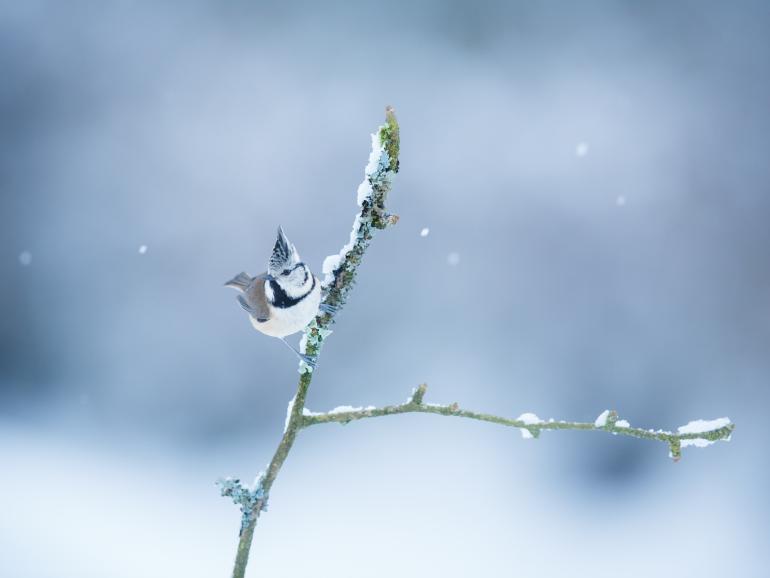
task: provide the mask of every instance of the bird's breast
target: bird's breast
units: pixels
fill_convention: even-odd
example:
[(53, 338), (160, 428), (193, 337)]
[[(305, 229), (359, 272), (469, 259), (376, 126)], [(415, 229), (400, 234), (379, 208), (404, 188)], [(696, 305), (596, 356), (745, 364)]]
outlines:
[(270, 317), (266, 322), (259, 322), (252, 318), (250, 320), (255, 329), (267, 335), (280, 338), (301, 331), (317, 314), (321, 298), (321, 282), (317, 279), (313, 290), (300, 301), (291, 307), (281, 308), (269, 305)]

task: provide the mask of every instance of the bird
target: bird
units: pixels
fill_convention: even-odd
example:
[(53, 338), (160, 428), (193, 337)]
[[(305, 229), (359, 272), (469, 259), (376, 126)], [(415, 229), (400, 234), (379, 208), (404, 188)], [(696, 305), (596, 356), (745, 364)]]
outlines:
[(321, 305), (322, 288), (321, 282), (301, 259), (294, 245), (279, 225), (276, 241), (265, 272), (253, 277), (243, 271), (225, 283), (225, 286), (238, 290), (237, 301), (249, 315), (250, 322), (255, 329), (266, 335), (280, 339), (303, 361), (313, 368), (316, 360), (301, 353), (286, 341), (286, 337), (299, 331), (308, 325), (320, 310), (330, 312), (337, 308)]

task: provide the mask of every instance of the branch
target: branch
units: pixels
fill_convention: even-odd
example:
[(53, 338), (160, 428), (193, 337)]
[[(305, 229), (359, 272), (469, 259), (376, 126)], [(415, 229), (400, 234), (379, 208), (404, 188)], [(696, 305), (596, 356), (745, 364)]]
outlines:
[[(385, 202), (392, 185), (392, 177), (399, 169), (399, 127), (392, 108), (387, 107), (385, 123), (372, 136), (372, 150), (365, 171), (365, 178), (358, 188), (357, 201), (359, 210), (354, 219), (349, 240), (338, 254), (326, 258), (323, 265), (324, 278), (323, 282), (324, 296), (322, 303), (330, 306), (330, 313), (320, 313), (305, 329), (300, 345), (301, 352), (317, 360), (324, 341), (331, 333), (330, 327), (342, 307), (354, 282), (357, 270), (376, 230), (395, 224), (399, 218), (386, 212)], [(238, 547), (232, 577), (244, 578), (255, 527), (260, 514), (265, 509), (270, 491), (303, 423), (303, 410), (308, 389), (312, 380), (313, 367), (301, 361), (299, 367), (300, 376), (296, 394), (289, 405), (284, 433), (266, 472), (259, 474), (253, 488), (244, 488), (239, 480), (227, 479), (219, 482), (223, 496), (230, 496), (241, 508), (242, 516)]]
[(430, 413), (446, 416), (466, 418), (519, 428), (524, 438), (538, 438), (542, 430), (585, 430), (609, 432), (615, 435), (624, 435), (639, 438), (664, 442), (669, 446), (670, 456), (677, 462), (681, 457), (681, 448), (688, 446), (705, 447), (719, 441), (729, 441), (734, 426), (727, 417), (709, 421), (697, 420), (680, 427), (677, 433), (661, 430), (654, 430), (631, 427), (627, 421), (619, 419), (615, 411), (606, 410), (593, 422), (545, 421), (530, 413), (525, 413), (514, 419), (462, 409), (455, 403), (448, 405), (425, 404), (423, 400), (428, 385), (423, 384), (414, 389), (411, 396), (402, 404), (377, 408), (373, 406), (362, 408), (342, 406), (325, 413), (315, 413), (304, 409), (301, 427), (307, 427), (318, 424), (334, 422), (344, 424), (356, 420), (408, 413)]
[[(606, 410), (592, 423), (542, 420), (530, 412), (513, 419), (461, 409), (457, 403), (446, 405), (425, 404), (423, 400), (428, 386), (420, 385), (404, 403), (380, 408), (372, 406), (367, 408), (339, 407), (327, 413), (313, 413), (305, 408), (306, 396), (313, 377), (313, 366), (300, 361), (299, 370), (300, 375), (296, 395), (289, 403), (283, 436), (265, 472), (259, 474), (252, 487), (244, 487), (239, 480), (230, 478), (219, 481), (222, 495), (230, 497), (240, 508), (242, 513), (238, 548), (232, 577), (244, 578), (255, 527), (261, 512), (265, 510), (271, 489), (300, 431), (309, 426), (329, 422), (345, 423), (361, 419), (406, 413), (430, 413), (478, 420), (519, 428), (524, 438), (537, 438), (543, 430), (561, 429), (602, 431), (668, 443), (672, 459), (680, 460), (682, 448), (688, 446), (704, 447), (720, 440), (728, 441), (735, 426), (726, 418), (709, 421), (697, 420), (679, 428), (677, 432), (633, 428), (613, 411)], [(364, 180), (358, 188), (357, 200), (359, 209), (354, 219), (349, 239), (340, 252), (325, 259), (323, 266), (323, 304), (328, 306), (305, 328), (299, 350), (316, 361), (338, 313), (343, 306), (354, 283), (358, 268), (375, 232), (396, 223), (399, 217), (387, 213), (385, 203), (392, 184), (392, 178), (399, 168), (399, 127), (391, 108), (386, 108), (386, 122), (372, 136), (372, 150), (366, 167)]]

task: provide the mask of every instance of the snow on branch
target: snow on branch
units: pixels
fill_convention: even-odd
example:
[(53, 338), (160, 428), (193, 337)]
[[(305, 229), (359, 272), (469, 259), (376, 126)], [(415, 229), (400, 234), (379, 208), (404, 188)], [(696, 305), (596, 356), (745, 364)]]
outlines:
[[(374, 230), (383, 229), (398, 222), (398, 216), (386, 212), (385, 203), (392, 186), (392, 179), (399, 168), (399, 127), (392, 108), (386, 107), (386, 122), (371, 137), (372, 149), (364, 173), (364, 179), (357, 189), (357, 202), (359, 210), (355, 216), (348, 241), (337, 254), (326, 257), (322, 265), (324, 297), (323, 302), (329, 312), (321, 313), (308, 325), (300, 342), (300, 351), (316, 359), (323, 342), (331, 333), (330, 326), (336, 313), (345, 303), (347, 295), (353, 284), (357, 269), (373, 237)], [(300, 374), (312, 372), (312, 367), (301, 361), (299, 368)]]
[(524, 438), (537, 438), (543, 430), (582, 430), (610, 432), (614, 435), (624, 435), (639, 438), (664, 442), (669, 446), (670, 456), (677, 462), (681, 457), (681, 448), (688, 446), (705, 447), (719, 441), (729, 441), (734, 426), (727, 417), (709, 421), (696, 420), (678, 428), (678, 432), (631, 427), (627, 420), (619, 420), (616, 412), (607, 410), (601, 413), (594, 422), (581, 422), (542, 420), (533, 413), (525, 413), (514, 419), (462, 409), (457, 403), (442, 405), (424, 403), (423, 399), (428, 386), (423, 384), (414, 390), (411, 396), (402, 404), (382, 407), (350, 408), (346, 411), (337, 409), (325, 413), (305, 412), (301, 427), (307, 427), (318, 424), (335, 422), (345, 424), (355, 420), (409, 413), (428, 413), (446, 416), (467, 418), (512, 427), (519, 428)]
[[(335, 316), (344, 305), (365, 252), (375, 232), (396, 223), (399, 218), (386, 212), (385, 203), (392, 184), (392, 178), (399, 170), (399, 127), (393, 110), (388, 106), (384, 123), (371, 137), (372, 149), (364, 173), (364, 179), (357, 191), (358, 212), (355, 216), (349, 239), (340, 252), (325, 259), (323, 267), (323, 309), (305, 329), (300, 344), (300, 352), (317, 359), (324, 341), (330, 335)], [(243, 488), (238, 480), (221, 480), (222, 495), (231, 497), (235, 503), (241, 505), (242, 519), (237, 552), (232, 574), (233, 578), (244, 578), (255, 527), (260, 513), (264, 510), (273, 484), (293, 445), (304, 418), (306, 395), (312, 380), (313, 368), (304, 362), (300, 362), (299, 369), (300, 376), (295, 396), (289, 404), (283, 435), (264, 475), (260, 475), (253, 491)]]
[[(310, 412), (304, 405), (313, 376), (313, 368), (301, 361), (299, 368), (300, 375), (295, 396), (289, 403), (282, 437), (265, 472), (259, 475), (252, 488), (244, 487), (239, 480), (230, 478), (218, 481), (223, 496), (229, 497), (240, 507), (242, 515), (238, 546), (232, 578), (244, 578), (255, 527), (261, 512), (265, 510), (270, 491), (300, 431), (312, 425), (331, 422), (344, 423), (361, 419), (408, 413), (429, 413), (446, 416), (468, 418), (518, 428), (524, 438), (537, 438), (543, 430), (594, 430), (665, 442), (669, 446), (671, 456), (676, 460), (680, 459), (682, 448), (687, 446), (704, 447), (720, 440), (728, 441), (734, 427), (727, 417), (709, 421), (697, 420), (679, 428), (677, 432), (636, 428), (618, 417), (617, 412), (606, 410), (592, 422), (574, 422), (543, 420), (533, 413), (524, 413), (514, 419), (462, 409), (457, 403), (446, 405), (427, 404), (424, 400), (427, 386), (416, 387), (404, 403), (380, 408), (341, 406), (325, 413)], [(384, 124), (371, 136), (372, 149), (364, 173), (364, 178), (357, 191), (358, 208), (348, 240), (339, 253), (326, 257), (323, 267), (324, 272), (322, 310), (305, 329), (300, 345), (301, 352), (316, 360), (338, 312), (344, 306), (364, 255), (376, 231), (397, 223), (398, 217), (387, 213), (385, 203), (395, 174), (399, 168), (399, 127), (392, 109), (388, 106)]]

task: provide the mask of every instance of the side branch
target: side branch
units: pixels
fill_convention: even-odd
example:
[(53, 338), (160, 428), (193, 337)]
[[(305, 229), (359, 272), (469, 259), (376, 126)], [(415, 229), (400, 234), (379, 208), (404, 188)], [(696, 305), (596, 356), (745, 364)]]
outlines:
[(698, 447), (704, 447), (720, 440), (729, 441), (734, 425), (726, 418), (709, 421), (697, 420), (679, 428), (677, 433), (663, 430), (655, 430), (632, 427), (627, 421), (618, 419), (617, 412), (606, 410), (593, 422), (579, 422), (542, 420), (532, 413), (523, 414), (514, 419), (462, 409), (455, 403), (448, 405), (426, 404), (423, 400), (427, 387), (424, 383), (416, 388), (407, 401), (401, 404), (382, 407), (353, 408), (345, 406), (323, 413), (315, 413), (304, 409), (301, 427), (307, 427), (318, 424), (335, 422), (345, 424), (355, 420), (407, 413), (427, 413), (478, 420), (506, 426), (519, 428), (524, 438), (539, 437), (541, 430), (585, 430), (609, 432), (615, 435), (622, 435), (664, 442), (669, 446), (671, 457), (676, 461), (681, 458), (681, 448), (691, 445)]

